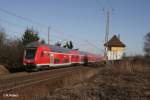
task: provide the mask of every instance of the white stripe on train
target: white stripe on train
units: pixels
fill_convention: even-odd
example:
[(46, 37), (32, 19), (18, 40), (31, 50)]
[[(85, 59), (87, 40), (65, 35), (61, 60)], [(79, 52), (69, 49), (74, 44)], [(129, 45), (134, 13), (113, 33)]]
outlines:
[[(36, 66), (46, 66), (47, 65), (51, 67), (56, 66), (61, 66), (74, 64), (83, 64), (85, 62), (72, 62), (70, 63), (57, 64), (52, 64), (46, 63), (48, 64), (36, 64)], [(88, 61), (91, 62), (96, 62), (94, 61)]]

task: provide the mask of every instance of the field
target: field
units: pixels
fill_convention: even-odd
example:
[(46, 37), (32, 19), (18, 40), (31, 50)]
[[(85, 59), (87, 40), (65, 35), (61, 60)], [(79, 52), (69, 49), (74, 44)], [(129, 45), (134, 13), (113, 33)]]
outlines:
[(139, 65), (139, 61), (135, 61), (134, 63), (128, 62), (119, 63), (111, 64), (107, 66), (103, 67), (101, 66), (99, 69), (98, 74), (88, 80), (75, 85), (57, 89), (52, 93), (48, 95), (45, 99), (51, 100), (150, 100), (150, 66), (149, 66), (146, 64), (145, 63), (142, 67), (141, 63), (141, 61)]

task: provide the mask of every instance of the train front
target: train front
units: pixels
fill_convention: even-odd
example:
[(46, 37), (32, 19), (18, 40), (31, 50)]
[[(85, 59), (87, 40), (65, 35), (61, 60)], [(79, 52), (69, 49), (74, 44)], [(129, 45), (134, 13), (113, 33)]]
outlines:
[(23, 63), (25, 67), (26, 70), (36, 69), (36, 59), (37, 53), (38, 43), (34, 42), (29, 44), (26, 46), (26, 48), (24, 52)]
[(26, 69), (32, 69), (37, 66), (35, 66), (36, 64), (36, 62), (35, 61), (37, 48), (26, 48), (24, 52), (23, 64), (25, 65)]

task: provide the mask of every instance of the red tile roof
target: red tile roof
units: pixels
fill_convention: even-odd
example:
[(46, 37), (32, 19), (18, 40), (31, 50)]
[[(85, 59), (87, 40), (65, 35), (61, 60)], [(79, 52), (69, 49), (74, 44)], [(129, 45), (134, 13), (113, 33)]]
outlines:
[(121, 41), (115, 34), (108, 42), (104, 44), (104, 46), (109, 47), (126, 47), (126, 45), (122, 42)]

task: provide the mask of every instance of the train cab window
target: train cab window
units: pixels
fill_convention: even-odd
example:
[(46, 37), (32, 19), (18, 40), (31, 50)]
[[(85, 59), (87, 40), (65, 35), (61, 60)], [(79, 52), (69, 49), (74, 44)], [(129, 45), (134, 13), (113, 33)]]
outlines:
[(26, 49), (26, 51), (25, 58), (28, 59), (34, 59), (36, 52), (36, 48), (28, 48), (30, 49)]

